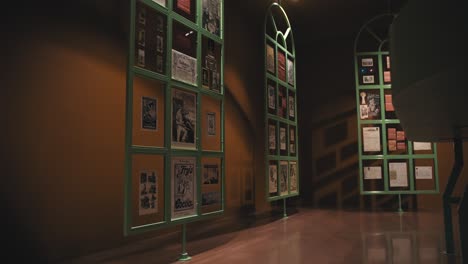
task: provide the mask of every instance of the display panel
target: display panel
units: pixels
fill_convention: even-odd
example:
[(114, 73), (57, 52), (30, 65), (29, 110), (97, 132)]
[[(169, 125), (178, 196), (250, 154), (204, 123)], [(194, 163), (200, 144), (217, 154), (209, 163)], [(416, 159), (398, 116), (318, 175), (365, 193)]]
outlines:
[(267, 43), (266, 46), (266, 63), (267, 71), (270, 73), (275, 75), (276, 74), (275, 67), (276, 63), (275, 62), (276, 58), (275, 53), (275, 48), (269, 43)]
[(432, 190), (436, 188), (435, 167), (435, 162), (431, 159), (426, 159), (421, 158), (413, 160), (414, 166), (414, 170), (413, 172), (415, 184), (415, 189), (423, 191), (428, 190)]
[(287, 134), (288, 132), (287, 125), (283, 123), (280, 123), (279, 134), (279, 142), (280, 148), (279, 146), (281, 156), (285, 156), (288, 155), (288, 138)]
[(288, 115), (290, 120), (294, 121), (295, 119), (295, 111), (296, 113), (295, 104), (296, 106), (295, 102), (296, 98), (295, 99), (295, 94), (294, 92), (289, 90), (288, 93)]
[(164, 157), (160, 155), (134, 155), (132, 161), (132, 201), (134, 205), (132, 215), (132, 226), (139, 226), (147, 224), (158, 223), (164, 221)]
[(289, 129), (289, 152), (290, 156), (296, 156), (296, 127), (294, 126), (290, 126)]
[(294, 63), (293, 59), (291, 59), (288, 55), (287, 62), (287, 81), (290, 85), (294, 85), (295, 80)]
[(166, 16), (158, 12), (137, 0), (137, 17), (135, 25), (135, 65), (148, 70), (162, 74), (165, 74), (166, 48), (166, 42), (167, 20)]
[(132, 145), (147, 146), (162, 147), (164, 146), (165, 126), (164, 120), (165, 108), (165, 84), (161, 82), (137, 76), (133, 80), (134, 95), (133, 98), (133, 132)]
[(279, 116), (283, 118), (287, 118), (288, 113), (287, 102), (287, 89), (283, 86), (280, 85), (278, 89), (278, 116)]
[(171, 218), (174, 219), (196, 215), (197, 194), (196, 167), (196, 158), (192, 157), (173, 157), (171, 163)]
[(195, 93), (179, 89), (172, 89), (172, 146), (178, 148), (187, 148), (191, 149), (196, 148), (197, 128), (196, 130), (197, 122), (197, 106), (196, 108), (197, 97)]

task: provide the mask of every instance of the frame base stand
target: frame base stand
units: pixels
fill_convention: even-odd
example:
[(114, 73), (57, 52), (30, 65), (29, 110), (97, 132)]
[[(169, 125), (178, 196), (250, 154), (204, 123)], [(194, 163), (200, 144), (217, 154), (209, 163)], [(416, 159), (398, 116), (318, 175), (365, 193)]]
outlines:
[(188, 254), (187, 252), (183, 253), (182, 253), (179, 258), (179, 261), (186, 261), (191, 260), (191, 258)]

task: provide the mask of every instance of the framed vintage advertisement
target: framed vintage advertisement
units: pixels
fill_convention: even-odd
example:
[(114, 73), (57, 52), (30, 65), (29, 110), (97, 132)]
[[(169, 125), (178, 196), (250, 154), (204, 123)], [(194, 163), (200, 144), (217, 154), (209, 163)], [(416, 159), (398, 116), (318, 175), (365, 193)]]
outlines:
[(277, 139), (276, 125), (273, 123), (269, 123), (268, 130), (268, 135), (269, 133), (268, 139), (269, 145), (268, 143), (269, 149), (270, 156), (276, 154), (277, 150), (277, 142), (276, 137)]
[(207, 128), (207, 132), (209, 136), (215, 136), (216, 134), (216, 113), (212, 112), (208, 112), (210, 113), (207, 113), (207, 123), (208, 127)]
[(288, 111), (290, 121), (295, 119), (295, 96), (294, 92), (290, 91), (288, 93)]
[(201, 210), (202, 214), (218, 211), (222, 209), (222, 192), (221, 163), (221, 159), (215, 158), (202, 157), (201, 194)]
[(171, 203), (171, 215), (172, 219), (196, 215), (196, 209), (197, 199), (196, 192), (197, 188), (196, 183), (196, 157), (173, 157), (171, 165), (171, 188), (172, 192)]
[(389, 171), (390, 187), (408, 187), (408, 176), (407, 163), (405, 162), (389, 162), (388, 167), (389, 165)]
[(220, 69), (221, 59), (221, 49), (220, 44), (217, 43), (212, 39), (203, 36), (202, 41), (202, 86), (209, 89), (213, 91), (220, 92), (221, 90), (221, 73)]
[(149, 170), (145, 171), (140, 171), (139, 194), (139, 216), (151, 214), (158, 213), (158, 176), (156, 170)]
[(195, 93), (173, 88), (172, 93), (172, 146), (178, 148), (185, 148), (196, 149), (196, 125), (197, 110), (196, 105), (197, 105)]
[(202, 0), (202, 27), (211, 33), (220, 36), (220, 32), (221, 10), (221, 5), (220, 0)]
[(296, 143), (295, 139), (296, 129), (294, 126), (290, 126), (289, 129), (289, 152), (291, 156), (295, 156), (296, 154)]
[(363, 151), (366, 152), (377, 152), (381, 151), (380, 134), (380, 127), (363, 127), (362, 129), (363, 145)]
[(282, 151), (287, 149), (287, 141), (286, 143), (287, 139), (286, 128), (284, 127), (280, 127), (280, 150), (282, 150)]
[(380, 94), (378, 92), (374, 92), (367, 90), (366, 91), (362, 91), (359, 93), (360, 97), (360, 118), (363, 119), (380, 119), (381, 115), (381, 113)]
[(268, 82), (268, 103), (268, 112), (272, 114), (275, 114), (276, 112), (276, 89), (273, 82)]
[(288, 179), (288, 162), (286, 161), (280, 161), (279, 170), (280, 188), (280, 195), (287, 195), (288, 193), (288, 187), (289, 183)]
[(272, 162), (270, 162), (269, 167), (269, 192), (270, 196), (274, 196), (278, 194), (278, 174), (277, 176), (278, 167), (276, 163)]
[(157, 125), (157, 98), (155, 98), (143, 96), (141, 100), (141, 128), (147, 130), (152, 130), (156, 131), (158, 130)]
[(298, 188), (297, 169), (297, 162), (295, 161), (291, 161), (289, 164), (289, 171), (290, 187), (290, 191), (291, 193), (298, 192)]
[(287, 90), (285, 87), (281, 86), (279, 86), (278, 91), (278, 114), (280, 117), (287, 118), (288, 113), (287, 104)]
[(275, 51), (273, 47), (271, 45), (267, 44), (266, 47), (266, 59), (267, 71), (273, 74), (275, 74)]
[(277, 55), (278, 55), (277, 59), (278, 63), (278, 78), (283, 81), (286, 81), (286, 58), (284, 52), (280, 51), (279, 50)]
[(197, 0), (173, 0), (173, 8), (175, 12), (188, 19), (192, 21), (192, 22), (196, 22), (195, 21), (197, 10)]
[(189, 84), (196, 85), (197, 77), (197, 63), (196, 58), (191, 57), (187, 55), (176, 50), (172, 50), (172, 78), (176, 80), (184, 82)]

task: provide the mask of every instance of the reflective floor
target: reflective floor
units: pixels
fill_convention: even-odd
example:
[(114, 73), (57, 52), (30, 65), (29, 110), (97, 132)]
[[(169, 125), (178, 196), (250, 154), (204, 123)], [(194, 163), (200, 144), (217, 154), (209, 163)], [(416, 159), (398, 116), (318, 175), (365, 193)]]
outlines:
[[(462, 263), (460, 256), (456, 256), (450, 257), (442, 253), (445, 247), (442, 213), (426, 212), (406, 212), (401, 215), (395, 212), (355, 212), (300, 209), (298, 213), (290, 216), (286, 219), (281, 219), (265, 224), (233, 232), (213, 236), (203, 239), (192, 238), (187, 244), (187, 251), (192, 258), (188, 263), (192, 264), (199, 263), (286, 263), (290, 264), (297, 263), (395, 263), (419, 263), (423, 264)], [(76, 262), (123, 263), (178, 263), (177, 258), (181, 248), (180, 243), (172, 243), (156, 249), (147, 246), (145, 250), (137, 250), (121, 249), (82, 258)], [(456, 252), (460, 255), (458, 238), (455, 242)], [(122, 250), (127, 252), (122, 254)]]

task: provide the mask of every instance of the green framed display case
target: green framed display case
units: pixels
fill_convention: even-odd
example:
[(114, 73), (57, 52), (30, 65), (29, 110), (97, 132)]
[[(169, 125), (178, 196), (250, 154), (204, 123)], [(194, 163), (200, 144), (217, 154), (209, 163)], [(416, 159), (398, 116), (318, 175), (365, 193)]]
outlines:
[(172, 225), (183, 224), (183, 244), (185, 252), (185, 223), (223, 214), (224, 209), (224, 168), (225, 164), (224, 145), (224, 97), (223, 74), (224, 55), (223, 20), (223, 0), (131, 0), (126, 93), (126, 112), (124, 216), (124, 234), (128, 235), (140, 233)]
[(360, 191), (362, 195), (385, 194), (394, 194), (399, 195), (400, 207), (401, 212), (401, 194), (435, 194), (439, 192), (437, 152), (437, 147), (435, 143), (425, 142), (412, 142), (407, 139), (398, 119), (392, 103), (391, 80), (391, 65), (388, 46), (389, 42), (388, 31), (395, 14), (383, 14), (372, 19), (362, 26), (355, 40), (354, 47), (354, 57), (356, 96), (358, 136), (359, 149)]
[(286, 13), (279, 3), (272, 3), (268, 8), (265, 19), (265, 100), (265, 141), (266, 199), (270, 201), (283, 199), (285, 204), (286, 198), (299, 195), (298, 128), (297, 121), (296, 78), (296, 59), (293, 34), (289, 20)]

